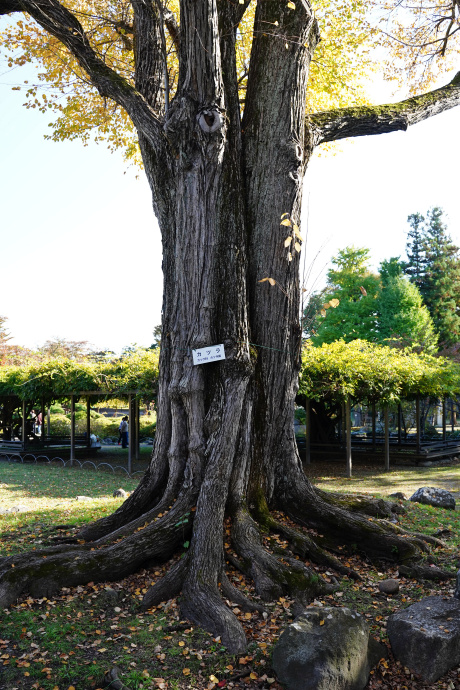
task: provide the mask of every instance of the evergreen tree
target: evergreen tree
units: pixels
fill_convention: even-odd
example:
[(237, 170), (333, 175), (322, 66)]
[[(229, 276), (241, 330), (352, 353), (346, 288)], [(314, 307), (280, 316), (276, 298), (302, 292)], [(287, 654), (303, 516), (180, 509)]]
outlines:
[(408, 259), (407, 263), (403, 264), (405, 274), (409, 276), (412, 283), (419, 287), (423, 281), (426, 266), (425, 247), (425, 228), (424, 224), (425, 220), (424, 216), (419, 213), (408, 215), (407, 221), (411, 227), (407, 234), (406, 251)]
[(427, 308), (424, 304), (419, 290), (416, 285), (410, 282), (403, 274), (405, 264), (394, 257), (387, 261), (383, 261), (380, 267), (381, 289), (376, 300), (376, 306), (378, 330), (377, 341), (394, 346), (407, 347), (428, 352), (436, 351), (437, 344), (437, 336), (432, 319)]
[(332, 264), (336, 267), (329, 270), (327, 276), (327, 286), (321, 315), (323, 316), (316, 333), (312, 338), (314, 344), (330, 343), (336, 340), (342, 339), (348, 342), (355, 339), (376, 340), (376, 317), (375, 302), (379, 289), (379, 277), (369, 271), (368, 264), (370, 260), (369, 249), (363, 248), (347, 247), (339, 251), (336, 257), (332, 259)]
[(460, 267), (459, 248), (453, 244), (442, 217), (444, 212), (437, 206), (428, 211), (425, 227), (425, 274), (420, 285), (420, 291), (431, 315), (441, 343), (446, 347), (460, 341)]

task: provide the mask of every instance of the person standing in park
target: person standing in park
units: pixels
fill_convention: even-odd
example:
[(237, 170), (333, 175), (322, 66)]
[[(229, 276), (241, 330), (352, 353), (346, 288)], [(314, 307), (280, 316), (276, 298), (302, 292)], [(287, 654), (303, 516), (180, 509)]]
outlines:
[(124, 416), (119, 426), (120, 437), (121, 437), (122, 448), (127, 448), (128, 446), (128, 416)]

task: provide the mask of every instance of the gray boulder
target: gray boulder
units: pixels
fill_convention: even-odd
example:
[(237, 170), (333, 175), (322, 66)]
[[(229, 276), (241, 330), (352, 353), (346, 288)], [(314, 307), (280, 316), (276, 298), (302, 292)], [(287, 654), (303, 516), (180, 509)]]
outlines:
[(347, 608), (323, 607), (309, 607), (294, 620), (283, 632), (273, 651), (272, 665), (281, 684), (288, 690), (363, 690), (368, 681), (370, 670), (383, 657), (387, 656), (386, 648), (371, 637), (367, 623), (360, 614)]
[(391, 578), (386, 580), (379, 582), (378, 587), (381, 592), (387, 594), (394, 594), (399, 592), (399, 580)]
[(418, 489), (410, 498), (410, 501), (442, 508), (455, 510), (455, 500), (451, 493), (443, 489), (432, 487), (423, 487)]
[(121, 497), (126, 498), (128, 495), (126, 491), (121, 488), (119, 488), (113, 492), (113, 497)]
[(434, 596), (429, 596), (405, 609), (392, 614), (388, 619), (387, 630), (390, 642), (395, 658), (412, 671), (418, 674), (428, 683), (434, 683), (450, 669), (460, 664), (460, 603), (459, 599)]

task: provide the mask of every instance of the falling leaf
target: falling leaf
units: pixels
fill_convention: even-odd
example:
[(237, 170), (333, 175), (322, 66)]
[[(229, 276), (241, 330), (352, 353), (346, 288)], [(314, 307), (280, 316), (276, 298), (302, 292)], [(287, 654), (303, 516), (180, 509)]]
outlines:
[(292, 237), (288, 236), (285, 240), (284, 242), (284, 246), (285, 248), (289, 246), (291, 246), (290, 245), (292, 241)]
[(283, 226), (287, 226), (291, 227), (292, 225), (291, 220), (287, 219), (285, 219), (279, 224)]
[(363, 286), (360, 286), (360, 290), (363, 295), (363, 296), (367, 296), (367, 292)]

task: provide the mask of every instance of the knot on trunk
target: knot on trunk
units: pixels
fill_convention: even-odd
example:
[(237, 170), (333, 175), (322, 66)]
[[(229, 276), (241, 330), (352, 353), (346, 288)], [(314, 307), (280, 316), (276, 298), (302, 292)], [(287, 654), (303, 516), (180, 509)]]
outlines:
[(224, 117), (217, 106), (210, 106), (201, 109), (197, 116), (197, 120), (200, 127), (205, 133), (213, 133), (221, 129), (224, 123)]

